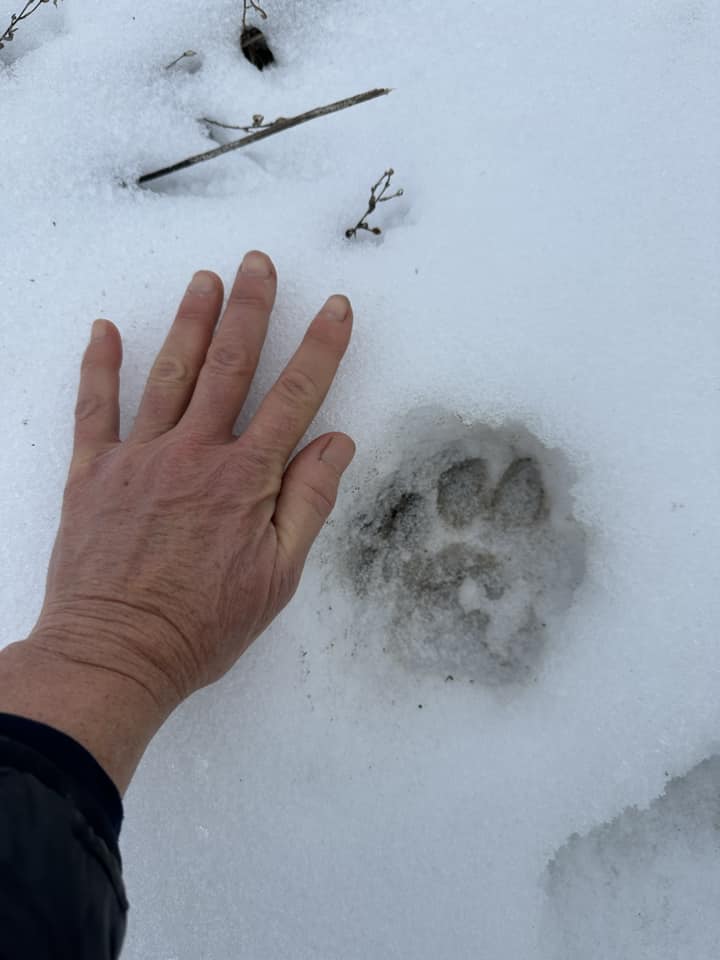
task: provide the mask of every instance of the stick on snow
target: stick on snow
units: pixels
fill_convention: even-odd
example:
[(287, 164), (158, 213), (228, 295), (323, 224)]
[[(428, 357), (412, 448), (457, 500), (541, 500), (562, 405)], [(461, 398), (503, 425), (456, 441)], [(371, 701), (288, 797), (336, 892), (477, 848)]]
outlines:
[(321, 116), (327, 115), (390, 93), (390, 88), (377, 88), (309, 111), (290, 118), (281, 117), (266, 127), (239, 139), (205, 152), (192, 156), (172, 165), (141, 175), (136, 181), (140, 185), (222, 155)]

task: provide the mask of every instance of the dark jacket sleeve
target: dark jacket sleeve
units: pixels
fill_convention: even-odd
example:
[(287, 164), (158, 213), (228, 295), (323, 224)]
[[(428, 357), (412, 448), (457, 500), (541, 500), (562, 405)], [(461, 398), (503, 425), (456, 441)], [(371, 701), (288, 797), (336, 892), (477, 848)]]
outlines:
[(123, 808), (118, 792), (97, 762), (80, 744), (59, 731), (27, 719), (0, 713), (0, 960), (113, 960), (119, 956), (125, 931), (127, 909), (118, 843)]

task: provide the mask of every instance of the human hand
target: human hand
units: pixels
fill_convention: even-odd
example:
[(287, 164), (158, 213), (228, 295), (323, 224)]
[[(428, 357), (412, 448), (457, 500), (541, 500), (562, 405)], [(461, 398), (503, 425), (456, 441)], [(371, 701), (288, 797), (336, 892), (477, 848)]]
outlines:
[(239, 438), (232, 431), (256, 369), (276, 291), (276, 272), (268, 256), (253, 251), (245, 257), (214, 337), (212, 333), (222, 306), (223, 290), (219, 277), (204, 271), (195, 275), (150, 374), (135, 422), (128, 438), (120, 443), (118, 392), (122, 347), (118, 330), (108, 321), (97, 321), (83, 360), (76, 415), (74, 450), (41, 614), (29, 640), (50, 656), (116, 673), (144, 688), (165, 714), (192, 691), (219, 678), (288, 602), (296, 590), (309, 549), (333, 507), (341, 475), (354, 455), (354, 442), (341, 433), (323, 434), (287, 462), (322, 404), (350, 339), (353, 313), (346, 297), (332, 296), (310, 325), (301, 345)]

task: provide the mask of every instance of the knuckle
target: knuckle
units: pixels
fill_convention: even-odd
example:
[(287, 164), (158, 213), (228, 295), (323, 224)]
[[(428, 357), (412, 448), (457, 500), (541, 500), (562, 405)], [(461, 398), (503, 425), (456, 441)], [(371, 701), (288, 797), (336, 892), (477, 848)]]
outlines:
[(323, 489), (317, 484), (306, 481), (299, 486), (299, 495), (303, 502), (320, 520), (325, 521), (335, 506), (336, 496), (335, 491)]
[(264, 290), (249, 288), (240, 290), (233, 291), (228, 299), (228, 303), (243, 310), (247, 310), (264, 312), (268, 310), (269, 306), (267, 295)]
[(192, 425), (176, 425), (166, 432), (167, 443), (163, 450), (163, 456), (169, 462), (181, 464), (198, 464), (198, 458), (207, 452), (219, 447), (218, 441), (208, 437), (207, 433), (201, 428), (197, 428)]
[(82, 395), (78, 400), (75, 407), (75, 419), (78, 424), (93, 418), (108, 409), (109, 401), (96, 393)]
[(237, 441), (239, 453), (240, 453), (239, 461), (242, 465), (243, 469), (250, 475), (257, 476), (264, 476), (276, 472), (277, 462), (270, 449), (252, 444), (244, 443), (242, 439)]
[(173, 386), (177, 385), (184, 386), (194, 381), (194, 372), (189, 363), (183, 357), (173, 354), (159, 356), (154, 364), (149, 377), (149, 383), (165, 386)]
[[(204, 444), (187, 435), (178, 434), (174, 436), (168, 435), (167, 441), (156, 451), (152, 464), (155, 474), (154, 487), (166, 507), (187, 505), (194, 500), (196, 504), (207, 497), (210, 489), (211, 455), (212, 451)], [(213, 496), (218, 491), (213, 487)]]
[(294, 405), (309, 405), (314, 403), (320, 398), (320, 390), (312, 378), (303, 371), (297, 368), (292, 368), (285, 371), (280, 377), (276, 385), (281, 398), (287, 403)]
[(252, 376), (254, 369), (254, 364), (247, 348), (240, 344), (234, 345), (223, 344), (213, 347), (208, 358), (208, 364), (212, 372), (225, 376), (241, 377)]

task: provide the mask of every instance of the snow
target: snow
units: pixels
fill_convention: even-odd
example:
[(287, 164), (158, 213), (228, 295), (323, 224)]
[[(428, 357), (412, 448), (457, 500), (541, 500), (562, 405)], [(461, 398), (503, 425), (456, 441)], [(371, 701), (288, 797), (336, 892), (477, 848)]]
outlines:
[[(189, 276), (203, 266), (230, 278), (244, 251), (255, 246), (272, 254), (280, 276), (279, 302), (248, 412), (272, 381), (325, 295), (346, 291), (356, 310), (354, 340), (313, 434), (338, 427), (356, 438), (358, 454), (294, 602), (224, 681), (195, 695), (156, 738), (127, 797), (123, 852), (132, 909), (125, 955), (129, 960), (397, 958), (716, 958), (718, 950), (717, 788), (720, 590), (718, 487), (720, 186), (717, 173), (720, 12), (702, 0), (589, 3), (382, 2), (267, 2), (266, 34), (279, 63), (260, 74), (237, 51), (238, 1), (150, 3), (69, 1), (40, 8), (0, 55), (2, 122), (2, 415), (3, 644), (26, 634), (38, 613), (67, 463), (79, 357), (95, 315), (114, 318), (125, 337), (122, 413), (127, 430), (149, 366)], [(541, 650), (524, 675), (494, 682), (398, 654), (397, 579), (362, 592), (344, 566), (355, 517), (398, 469), (406, 485), (429, 483), (428, 456), (448, 456), (442, 423), (474, 437), (520, 432), (540, 463), (551, 501), (582, 536), (582, 573), (549, 613)], [(286, 116), (378, 86), (393, 87), (391, 95), (289, 131), (139, 190), (121, 181), (215, 146), (199, 116), (240, 124)], [(370, 186), (389, 165), (405, 194), (377, 210), (382, 236), (342, 236), (364, 211)], [(455, 628), (440, 617), (425, 625), (427, 642), (456, 642)], [(188, 48), (202, 56), (199, 70), (163, 67)], [(523, 531), (513, 530), (509, 556), (522, 566)], [(432, 558), (445, 544), (437, 529), (425, 545)], [(468, 610), (478, 601), (470, 583), (461, 595)], [(2, 24), (16, 6), (1, 0)]]

